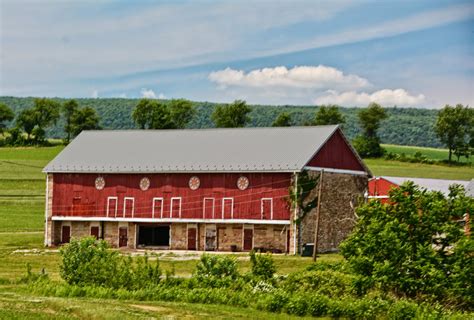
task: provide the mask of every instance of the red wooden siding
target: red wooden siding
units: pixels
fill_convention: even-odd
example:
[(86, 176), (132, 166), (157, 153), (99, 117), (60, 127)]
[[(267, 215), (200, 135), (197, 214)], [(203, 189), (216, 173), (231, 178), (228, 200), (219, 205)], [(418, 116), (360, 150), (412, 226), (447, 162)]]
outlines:
[[(399, 185), (380, 177), (376, 178), (373, 178), (369, 180), (368, 185), (368, 194), (369, 198), (375, 199), (379, 199), (380, 201), (384, 203), (388, 201), (388, 196), (390, 189), (399, 187)], [(378, 197), (380, 198), (375, 198)]]
[(329, 138), (329, 139), (318, 152), (307, 164), (307, 166), (341, 169), (362, 171), (366, 171), (355, 154), (354, 153), (343, 137), (339, 129)]
[[(224, 211), (226, 219), (230, 219), (233, 214), (233, 219), (261, 219), (261, 198), (273, 198), (273, 220), (290, 220), (290, 214), (287, 199), (291, 178), (291, 173), (259, 173), (243, 174), (249, 179), (250, 184), (247, 190), (242, 191), (237, 188), (237, 180), (242, 174), (232, 173), (218, 174), (207, 173), (199, 174), (180, 174), (110, 174), (102, 175), (105, 180), (105, 187), (102, 191), (95, 188), (96, 174), (54, 174), (53, 201), (53, 216), (115, 217), (115, 209), (117, 217), (152, 218), (153, 206), (153, 198), (163, 198), (163, 202), (155, 200), (155, 218), (159, 219), (163, 207), (163, 218), (169, 218), (173, 207), (173, 218), (178, 218), (181, 211), (181, 218), (207, 219), (212, 218), (221, 219)], [(200, 179), (200, 188), (194, 191), (188, 187), (189, 178), (195, 175)], [(143, 192), (139, 187), (139, 180), (144, 177), (148, 177), (151, 182), (150, 188)], [(231, 208), (231, 200), (225, 201), (222, 209), (223, 198), (233, 198), (233, 208)], [(270, 215), (266, 214), (264, 219), (271, 219)], [(211, 198), (215, 201), (209, 200), (204, 202), (204, 198)], [(177, 198), (181, 197), (181, 204)]]

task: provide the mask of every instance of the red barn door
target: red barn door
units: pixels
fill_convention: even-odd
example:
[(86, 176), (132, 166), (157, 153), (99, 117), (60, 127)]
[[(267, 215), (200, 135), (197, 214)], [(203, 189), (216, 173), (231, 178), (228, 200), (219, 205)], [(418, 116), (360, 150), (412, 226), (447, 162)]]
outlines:
[(71, 232), (71, 227), (69, 226), (62, 226), (61, 241), (63, 243), (68, 243), (70, 242)]
[(244, 228), (243, 233), (244, 231), (243, 244), (243, 250), (246, 251), (251, 251), (253, 248), (253, 229), (248, 228)]
[(119, 230), (119, 247), (126, 247), (128, 243), (128, 228), (126, 227), (120, 227)]
[(187, 247), (188, 250), (196, 250), (197, 248), (197, 228), (195, 227), (189, 227), (187, 231), (188, 246)]

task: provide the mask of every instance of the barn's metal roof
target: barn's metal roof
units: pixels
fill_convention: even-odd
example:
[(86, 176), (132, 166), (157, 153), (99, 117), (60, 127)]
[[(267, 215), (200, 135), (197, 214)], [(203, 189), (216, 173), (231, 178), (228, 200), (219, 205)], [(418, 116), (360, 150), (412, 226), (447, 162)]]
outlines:
[(474, 198), (474, 178), (472, 179), (471, 180), (466, 187), (466, 195), (467, 195)]
[(44, 168), (43, 172), (113, 173), (176, 172), (262, 172), (270, 171), (281, 172), (300, 171), (325, 142), (337, 129), (337, 124), (328, 126), (276, 128), (201, 129), (179, 130), (122, 130), (84, 131), (76, 138), (54, 159)]
[(395, 184), (400, 185), (408, 181), (412, 181), (417, 185), (430, 191), (440, 191), (445, 195), (449, 195), (449, 186), (455, 184), (461, 185), (466, 189), (470, 181), (458, 180), (432, 179), (426, 178), (421, 178), (399, 177), (392, 177), (386, 176), (381, 178), (383, 178)]

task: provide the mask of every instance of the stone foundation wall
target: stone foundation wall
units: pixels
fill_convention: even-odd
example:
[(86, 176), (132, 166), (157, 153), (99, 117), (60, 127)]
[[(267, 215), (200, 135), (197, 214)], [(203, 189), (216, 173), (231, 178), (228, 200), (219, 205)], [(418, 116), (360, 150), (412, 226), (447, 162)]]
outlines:
[(187, 224), (185, 223), (172, 223), (170, 229), (170, 249), (175, 250), (186, 250), (187, 248)]
[(231, 251), (231, 246), (233, 245), (237, 246), (237, 251), (242, 251), (243, 237), (243, 226), (240, 224), (221, 224), (216, 226), (217, 228), (217, 251)]
[[(324, 252), (337, 251), (339, 245), (347, 236), (351, 231), (355, 223), (354, 209), (360, 202), (364, 200), (363, 196), (366, 189), (368, 180), (367, 176), (325, 172), (323, 178), (323, 184), (319, 226), (318, 247), (318, 252)], [(299, 247), (301, 251), (303, 243), (314, 243), (316, 207), (304, 217), (299, 228)], [(318, 191), (317, 186), (308, 197), (308, 201), (317, 197)], [(309, 175), (315, 177), (321, 173), (317, 171), (310, 171)]]
[(278, 250), (285, 253), (286, 247), (286, 231), (288, 227), (278, 226), (254, 225), (254, 247), (259, 248), (263, 248), (267, 249)]

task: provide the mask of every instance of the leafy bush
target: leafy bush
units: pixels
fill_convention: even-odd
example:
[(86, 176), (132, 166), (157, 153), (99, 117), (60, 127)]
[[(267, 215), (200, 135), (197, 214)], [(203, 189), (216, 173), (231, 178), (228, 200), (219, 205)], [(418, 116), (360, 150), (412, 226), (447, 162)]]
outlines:
[(462, 187), (452, 187), (449, 196), (445, 197), (440, 193), (421, 190), (411, 182), (391, 191), (389, 204), (382, 204), (377, 201), (370, 202), (357, 209), (359, 220), (352, 234), (341, 245), (341, 252), (355, 272), (360, 275), (359, 282), (368, 285), (374, 284), (384, 291), (391, 291), (401, 296), (424, 298), (432, 297), (441, 301), (447, 299), (454, 303), (467, 307), (472, 299), (472, 266), (473, 249), (472, 240), (467, 237), (457, 222), (467, 212), (474, 212), (474, 199), (465, 196)]
[(384, 148), (380, 144), (380, 140), (376, 137), (371, 138), (362, 136), (357, 136), (352, 142), (353, 146), (357, 151), (360, 156), (364, 158), (377, 158), (383, 156), (385, 152)]
[(276, 268), (272, 256), (269, 254), (258, 254), (251, 250), (250, 255), (251, 269), (252, 273), (255, 277), (260, 278), (265, 280), (272, 279), (276, 271)]
[(88, 237), (80, 240), (72, 239), (70, 243), (61, 248), (60, 252), (62, 257), (62, 262), (60, 266), (60, 272), (61, 276), (67, 283), (75, 285), (93, 285), (114, 288), (123, 288), (132, 289), (141, 288), (158, 284), (161, 278), (161, 272), (158, 259), (153, 266), (147, 256), (137, 258), (135, 262), (129, 257), (123, 257), (116, 251), (110, 250), (108, 244), (102, 240), (96, 240), (92, 237)]
[(193, 276), (199, 283), (205, 286), (219, 287), (220, 286), (227, 286), (231, 284), (233, 280), (237, 279), (239, 275), (237, 268), (237, 264), (235, 259), (227, 256), (222, 256), (203, 254), (200, 260), (196, 266), (195, 272)]
[(353, 292), (352, 285), (356, 276), (336, 271), (328, 270), (323, 271), (318, 270), (314, 271), (310, 271), (296, 272), (292, 273), (281, 283), (281, 287), (288, 292), (310, 292), (314, 294), (321, 294), (334, 297), (350, 294)]

